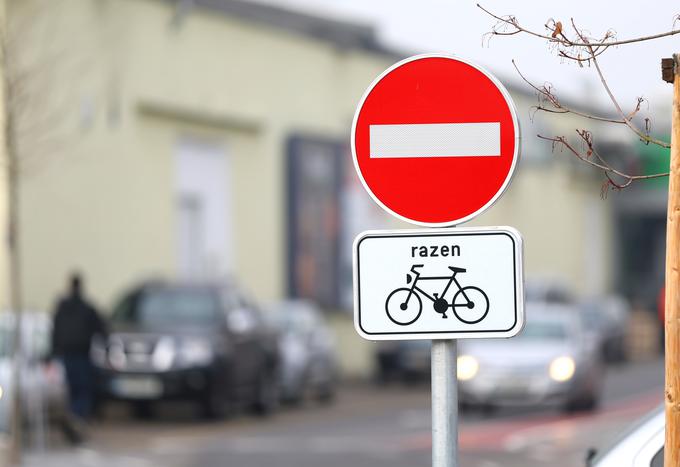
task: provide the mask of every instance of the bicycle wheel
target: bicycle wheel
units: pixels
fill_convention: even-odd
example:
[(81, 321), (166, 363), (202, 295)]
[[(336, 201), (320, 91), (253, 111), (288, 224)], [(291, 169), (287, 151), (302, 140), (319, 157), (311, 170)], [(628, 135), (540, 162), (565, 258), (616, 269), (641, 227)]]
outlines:
[[(412, 293), (410, 288), (399, 288), (390, 293), (385, 304), (386, 312), (389, 319), (396, 324), (403, 326), (410, 325), (418, 319), (422, 311), (422, 301), (416, 292)], [(405, 302), (411, 293), (408, 303)]]
[(487, 296), (483, 290), (477, 287), (471, 286), (467, 286), (458, 291), (453, 297), (452, 306), (454, 314), (459, 320), (467, 324), (474, 324), (480, 322), (487, 316), (489, 309), (489, 301)]

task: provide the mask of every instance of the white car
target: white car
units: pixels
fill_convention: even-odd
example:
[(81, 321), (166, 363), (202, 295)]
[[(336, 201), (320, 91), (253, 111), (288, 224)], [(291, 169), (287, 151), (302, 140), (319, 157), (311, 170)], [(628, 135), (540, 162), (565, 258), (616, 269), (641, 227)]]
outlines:
[(600, 452), (592, 451), (587, 460), (587, 467), (664, 467), (665, 415), (663, 405), (644, 418), (627, 432), (611, 447)]
[(469, 340), (461, 343), (458, 361), (459, 398), (464, 407), (527, 406), (546, 405), (562, 407), (566, 411), (593, 411), (598, 405), (603, 379), (602, 365), (596, 349), (588, 346), (584, 338), (582, 323), (576, 310), (569, 306), (543, 303), (527, 303), (527, 319), (523, 332), (511, 339)]

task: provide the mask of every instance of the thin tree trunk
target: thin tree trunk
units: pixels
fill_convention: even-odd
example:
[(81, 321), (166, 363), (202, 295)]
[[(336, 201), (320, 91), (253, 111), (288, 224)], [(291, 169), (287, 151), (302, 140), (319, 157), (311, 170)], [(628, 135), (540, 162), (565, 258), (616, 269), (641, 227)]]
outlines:
[(20, 463), (22, 447), (22, 435), (23, 419), (21, 393), (21, 369), (23, 365), (22, 338), (21, 326), (22, 320), (21, 271), (19, 243), (19, 197), (18, 176), (14, 172), (8, 179), (9, 191), (9, 199), (8, 228), (9, 232), (10, 294), (10, 307), (14, 315), (13, 346), (11, 418), (11, 436), (10, 459), (11, 465), (16, 465)]
[(22, 314), (23, 308), (21, 288), (21, 270), (19, 225), (20, 189), (19, 185), (20, 181), (19, 160), (15, 138), (15, 117), (12, 106), (12, 94), (13, 90), (8, 68), (8, 64), (5, 47), (3, 47), (3, 61), (2, 78), (4, 83), (3, 94), (5, 120), (4, 131), (7, 166), (7, 191), (8, 213), (7, 226), (9, 265), (9, 305), (14, 317), (11, 389), (11, 398), (10, 444), (8, 458), (10, 465), (20, 465), (22, 449), (22, 435), (23, 421), (21, 389), (21, 376), (23, 363), (22, 340)]

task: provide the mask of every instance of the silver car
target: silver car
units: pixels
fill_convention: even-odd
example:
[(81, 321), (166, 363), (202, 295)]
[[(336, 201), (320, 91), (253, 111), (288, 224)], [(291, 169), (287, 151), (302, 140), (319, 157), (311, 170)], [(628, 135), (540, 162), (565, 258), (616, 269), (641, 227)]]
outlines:
[(485, 407), (519, 405), (557, 405), (568, 411), (593, 410), (598, 405), (603, 375), (600, 359), (595, 349), (587, 345), (579, 315), (572, 306), (542, 303), (527, 303), (527, 320), (523, 331), (513, 339), (469, 340), (461, 344), (457, 365), (461, 403), (464, 407), (477, 406)]
[(282, 397), (285, 402), (298, 403), (310, 396), (322, 402), (331, 400), (335, 396), (337, 376), (337, 362), (334, 338), (320, 310), (310, 302), (302, 300), (290, 300), (280, 302), (272, 306), (270, 312), (265, 314), (279, 333), (279, 343), (281, 390)]
[(594, 451), (588, 456), (587, 467), (664, 467), (664, 459), (665, 417), (663, 405), (644, 418), (623, 435), (620, 439), (609, 448), (599, 453)]

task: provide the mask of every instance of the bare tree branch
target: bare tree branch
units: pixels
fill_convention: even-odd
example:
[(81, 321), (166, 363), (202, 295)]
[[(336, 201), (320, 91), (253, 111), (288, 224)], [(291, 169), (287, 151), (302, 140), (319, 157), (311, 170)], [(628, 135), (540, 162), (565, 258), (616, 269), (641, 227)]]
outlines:
[[(638, 135), (641, 140), (647, 144), (651, 143), (666, 148), (670, 148), (670, 144), (652, 137), (647, 133), (642, 131), (633, 124), (631, 120), (623, 111), (618, 101), (611, 90), (609, 85), (602, 71), (592, 46), (590, 44), (586, 46), (591, 56), (591, 60), (594, 66), (602, 84), (617, 112), (625, 123), (632, 131)], [(588, 44), (588, 40), (579, 30), (576, 26), (574, 20), (572, 19), (572, 25), (578, 36), (587, 44)]]
[[(567, 33), (562, 23), (550, 17), (544, 25), (548, 33), (544, 34), (529, 29), (521, 25), (514, 15), (500, 16), (477, 4), (480, 9), (498, 21), (484, 37), (515, 35), (522, 33), (545, 40), (556, 49), (556, 53), (560, 58), (574, 62), (581, 67), (592, 65), (616, 112), (616, 117), (600, 116), (581, 111), (562, 104), (549, 82), (539, 86), (529, 81), (521, 71), (513, 59), (512, 63), (521, 79), (537, 93), (538, 105), (531, 108), (534, 114), (539, 111), (558, 114), (569, 114), (595, 121), (626, 125), (644, 144), (652, 144), (665, 148), (671, 148), (669, 143), (651, 136), (651, 120), (644, 117), (644, 130), (632, 121), (640, 112), (645, 99), (639, 96), (631, 112), (625, 113), (612, 90), (599, 63), (599, 57), (611, 47), (673, 36), (680, 33), (676, 27), (680, 20), (680, 15), (675, 16), (671, 31), (624, 40), (617, 40), (615, 31), (611, 29), (607, 30), (602, 37), (595, 37), (590, 33), (577, 25), (574, 19), (570, 18), (571, 33)], [(605, 178), (602, 188), (602, 197), (611, 189), (619, 190), (630, 186), (634, 181), (658, 178), (668, 176), (668, 172), (655, 174), (639, 175), (627, 173), (614, 167), (594, 148), (592, 132), (585, 130), (575, 130), (582, 143), (584, 151), (580, 151), (563, 136), (550, 137), (537, 135), (540, 139), (550, 141), (554, 150), (558, 148), (567, 150), (580, 160), (601, 171)]]
[[(539, 87), (527, 79), (521, 71), (513, 58), (512, 63), (522, 80), (537, 92), (539, 96), (540, 102), (547, 102), (553, 106), (553, 110), (542, 105), (534, 106), (533, 109), (549, 113), (553, 113), (564, 114), (568, 113), (589, 119), (598, 121), (621, 124), (625, 124), (624, 119), (616, 119), (608, 117), (604, 117), (586, 113), (576, 110), (561, 103), (557, 95), (553, 92), (551, 84), (547, 83)], [(629, 115), (635, 115), (639, 109), (641, 103), (639, 97), (637, 106)]]
[(623, 40), (613, 40), (615, 36), (612, 30), (607, 31), (603, 37), (597, 40), (586, 42), (579, 40), (572, 40), (567, 37), (561, 29), (556, 28), (557, 23), (553, 19), (553, 24), (547, 23), (546, 28), (552, 32), (552, 35), (541, 34), (526, 28), (520, 24), (516, 17), (510, 15), (502, 16), (496, 15), (479, 4), (476, 6), (490, 16), (498, 20), (500, 26), (514, 28), (510, 30), (502, 30), (496, 26), (489, 34), (494, 35), (515, 35), (521, 33), (525, 33), (546, 40), (551, 43), (560, 44), (567, 47), (586, 47), (592, 44), (589, 42), (596, 42), (599, 46), (608, 47), (647, 41), (673, 36), (680, 33), (680, 29), (676, 29), (675, 26), (680, 15), (676, 16), (676, 19), (671, 30), (666, 32)]
[[(538, 134), (537, 137), (552, 143), (553, 151), (558, 147), (565, 148), (580, 160), (603, 172), (606, 178), (606, 185), (616, 189), (622, 189), (627, 187), (635, 181), (652, 179), (665, 177), (669, 175), (669, 172), (641, 175), (635, 175), (626, 173), (613, 167), (596, 151), (594, 147), (591, 133), (585, 130), (575, 130), (587, 147), (586, 153), (584, 154), (576, 148), (563, 136), (559, 136), (549, 137)], [(615, 181), (612, 177), (612, 175), (620, 177), (624, 181), (620, 183)]]

